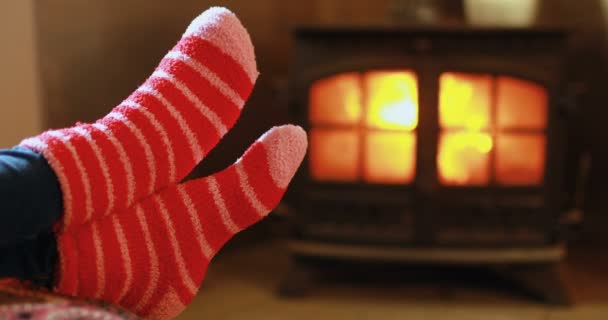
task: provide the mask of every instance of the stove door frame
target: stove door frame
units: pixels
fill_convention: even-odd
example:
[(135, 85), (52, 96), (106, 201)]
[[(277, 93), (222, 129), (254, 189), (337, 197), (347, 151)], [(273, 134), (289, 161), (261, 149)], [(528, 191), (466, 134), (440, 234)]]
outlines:
[[(414, 236), (405, 245), (421, 246), (434, 245), (460, 245), (437, 242), (437, 220), (442, 218), (441, 213), (455, 201), (485, 214), (504, 213), (504, 207), (520, 207), (535, 213), (537, 219), (534, 223), (546, 236), (541, 242), (555, 243), (560, 241), (556, 226), (564, 204), (554, 200), (562, 198), (564, 161), (565, 120), (557, 103), (561, 80), (561, 51), (564, 39), (562, 33), (555, 31), (528, 32), (520, 30), (357, 30), (331, 30), (304, 29), (296, 33), (296, 56), (290, 83), (290, 107), (300, 124), (308, 130), (310, 126), (307, 116), (309, 91), (313, 81), (344, 72), (362, 72), (372, 70), (408, 69), (417, 73), (419, 86), (419, 118), (417, 132), (416, 172), (413, 184), (400, 186), (383, 185), (326, 183), (312, 181), (308, 173), (308, 158), (303, 164), (297, 185), (301, 187), (303, 198), (300, 204), (312, 200), (330, 200), (339, 196), (345, 201), (355, 201), (368, 198), (372, 202), (387, 196), (403, 198), (402, 204), (412, 211), (414, 216)], [(438, 110), (439, 74), (446, 71), (500, 74), (533, 81), (547, 88), (549, 99), (546, 139), (546, 170), (542, 185), (538, 187), (445, 187), (438, 183), (436, 161), (439, 131)], [(306, 225), (306, 219), (300, 219), (299, 225)]]

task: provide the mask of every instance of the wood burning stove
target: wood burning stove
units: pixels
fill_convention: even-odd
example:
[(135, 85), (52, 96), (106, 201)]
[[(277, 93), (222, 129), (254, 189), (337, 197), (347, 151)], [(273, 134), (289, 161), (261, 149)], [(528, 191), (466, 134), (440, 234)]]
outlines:
[[(561, 56), (565, 38), (560, 31), (533, 29), (468, 29), (302, 28), (296, 31), (296, 56), (290, 79), (290, 106), (310, 135), (310, 149), (295, 187), (298, 197), (291, 251), (295, 258), (297, 270), (302, 271), (306, 257), (355, 260), (372, 260), (458, 264), (486, 264), (511, 266), (516, 274), (532, 280), (529, 284), (551, 302), (565, 303), (554, 266), (565, 254), (559, 231), (559, 218), (564, 208), (563, 183), (565, 118), (557, 103), (561, 82)], [(297, 293), (301, 279), (293, 274), (284, 282), (283, 293)]]

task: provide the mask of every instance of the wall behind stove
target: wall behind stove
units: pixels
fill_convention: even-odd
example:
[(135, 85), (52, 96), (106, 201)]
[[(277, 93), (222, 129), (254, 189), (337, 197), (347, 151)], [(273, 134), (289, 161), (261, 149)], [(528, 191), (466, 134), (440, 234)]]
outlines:
[[(39, 59), (41, 70), (45, 127), (56, 127), (68, 125), (76, 121), (90, 121), (104, 114), (123, 99), (144, 80), (167, 50), (174, 44), (192, 18), (210, 5), (224, 5), (236, 12), (250, 32), (256, 48), (259, 69), (262, 73), (241, 119), (235, 129), (197, 171), (203, 173), (219, 169), (233, 161), (256, 137), (272, 125), (289, 121), (289, 116), (284, 107), (276, 102), (276, 89), (282, 85), (288, 73), (292, 51), (291, 32), (294, 26), (302, 24), (344, 24), (367, 25), (387, 22), (387, 11), (392, 0), (320, 0), (298, 1), (270, 0), (235, 0), (219, 1), (197, 0), (164, 1), (152, 0), (102, 0), (92, 1), (70, 0), (36, 0), (36, 13)], [(540, 24), (562, 26), (573, 29), (569, 62), (569, 78), (585, 84), (586, 92), (581, 100), (583, 112), (577, 145), (591, 153), (593, 157), (593, 180), (589, 183), (588, 204), (588, 218), (583, 231), (590, 235), (607, 235), (608, 223), (608, 201), (602, 200), (602, 195), (608, 195), (608, 153), (604, 120), (608, 118), (606, 104), (608, 93), (603, 84), (607, 71), (606, 20), (600, 9), (600, 0), (578, 0), (575, 6), (571, 0), (544, 0), (538, 20)]]
[(0, 38), (3, 42), (0, 63), (0, 119), (0, 148), (10, 147), (19, 142), (24, 136), (36, 134), (41, 128), (41, 112), (39, 94), (39, 75), (37, 67), (36, 38), (34, 27), (34, 0), (11, 0), (9, 1), (0, 1)]

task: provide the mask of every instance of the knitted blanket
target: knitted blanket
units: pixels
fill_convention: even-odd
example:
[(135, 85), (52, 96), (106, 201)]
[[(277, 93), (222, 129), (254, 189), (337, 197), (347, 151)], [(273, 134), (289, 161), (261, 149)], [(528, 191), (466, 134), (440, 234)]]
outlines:
[(12, 279), (2, 279), (0, 282), (0, 320), (18, 320), (27, 319), (31, 320), (54, 319), (68, 320), (75, 319), (134, 320), (139, 318), (125, 311), (102, 302), (89, 300), (77, 300), (70, 297), (60, 295), (38, 287)]

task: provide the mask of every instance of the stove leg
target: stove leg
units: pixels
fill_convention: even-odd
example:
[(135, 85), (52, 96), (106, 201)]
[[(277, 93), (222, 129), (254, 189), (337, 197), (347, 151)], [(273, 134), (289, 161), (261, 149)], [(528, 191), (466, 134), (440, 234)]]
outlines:
[(512, 266), (499, 271), (500, 274), (508, 279), (513, 281), (523, 289), (533, 296), (536, 297), (549, 304), (559, 306), (570, 306), (572, 303), (559, 271), (558, 263), (546, 264), (522, 266)]
[(311, 267), (301, 262), (294, 258), (290, 269), (280, 282), (278, 293), (280, 297), (287, 298), (302, 297), (308, 295), (307, 294), (313, 286), (314, 282), (314, 272)]

